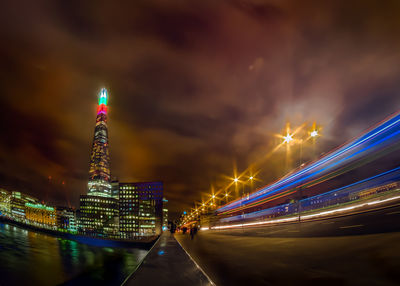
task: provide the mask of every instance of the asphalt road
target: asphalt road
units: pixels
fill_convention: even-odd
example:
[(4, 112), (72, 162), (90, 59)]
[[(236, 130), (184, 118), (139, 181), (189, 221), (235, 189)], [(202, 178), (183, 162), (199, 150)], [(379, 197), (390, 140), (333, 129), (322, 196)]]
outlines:
[(247, 229), (210, 231), (200, 231), (192, 241), (188, 235), (176, 234), (175, 237), (192, 257), (217, 285), (396, 285), (400, 285), (400, 205), (389, 208), (358, 214), (336, 218), (315, 221)]

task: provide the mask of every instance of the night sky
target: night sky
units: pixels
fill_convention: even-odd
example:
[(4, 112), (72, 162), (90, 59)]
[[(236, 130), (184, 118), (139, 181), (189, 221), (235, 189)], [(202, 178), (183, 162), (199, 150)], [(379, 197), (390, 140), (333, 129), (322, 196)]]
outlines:
[[(112, 175), (125, 182), (163, 180), (171, 214), (176, 215), (209, 193), (211, 183), (217, 188), (227, 184), (235, 166), (239, 172), (255, 161), (263, 161), (257, 167), (260, 186), (282, 176), (287, 168), (284, 150), (279, 150), (269, 157), (265, 157), (280, 141), (274, 134), (281, 133), (288, 121), (294, 129), (306, 121), (308, 127), (315, 121), (321, 128), (322, 136), (313, 148), (304, 146), (304, 160), (340, 145), (400, 108), (400, 1), (263, 1), (259, 0), (239, 1), (181, 1), (147, 0), (122, 3), (99, 1), (6, 1), (0, 10), (0, 108), (0, 185), (8, 189), (24, 191), (50, 203), (78, 206), (79, 194), (85, 194), (88, 175), (89, 154), (95, 125), (97, 94), (101, 87), (106, 87), (110, 93), (109, 132)], [(291, 165), (298, 159), (292, 158)]]

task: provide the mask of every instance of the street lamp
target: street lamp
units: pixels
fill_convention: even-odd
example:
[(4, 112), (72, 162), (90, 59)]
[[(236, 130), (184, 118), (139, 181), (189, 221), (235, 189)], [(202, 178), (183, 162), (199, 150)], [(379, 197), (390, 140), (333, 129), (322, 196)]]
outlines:
[(293, 134), (286, 133), (288, 134), (285, 136), (283, 136), (283, 143), (289, 144), (292, 140), (293, 142)]
[(236, 183), (240, 180), (238, 178), (234, 178), (234, 182)]
[(318, 136), (319, 135), (317, 130), (313, 130), (310, 134), (310, 136), (314, 138)]

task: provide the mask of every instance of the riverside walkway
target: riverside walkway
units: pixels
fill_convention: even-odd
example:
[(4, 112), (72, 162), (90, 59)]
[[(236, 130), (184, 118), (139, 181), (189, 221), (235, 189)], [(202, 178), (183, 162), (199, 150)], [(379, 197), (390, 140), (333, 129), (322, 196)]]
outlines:
[(165, 232), (161, 236), (138, 267), (126, 280), (122, 285), (127, 286), (136, 285), (134, 286), (149, 285), (215, 285), (179, 244), (172, 234)]

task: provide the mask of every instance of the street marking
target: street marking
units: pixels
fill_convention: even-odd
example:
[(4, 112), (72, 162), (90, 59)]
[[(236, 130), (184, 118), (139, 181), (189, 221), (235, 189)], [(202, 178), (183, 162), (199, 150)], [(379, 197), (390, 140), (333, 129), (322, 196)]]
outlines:
[(340, 227), (341, 229), (350, 228), (361, 227), (364, 225), (360, 224), (359, 225), (355, 225), (347, 226)]
[(396, 211), (392, 212), (386, 213), (386, 215), (399, 214), (400, 212), (400, 211)]

